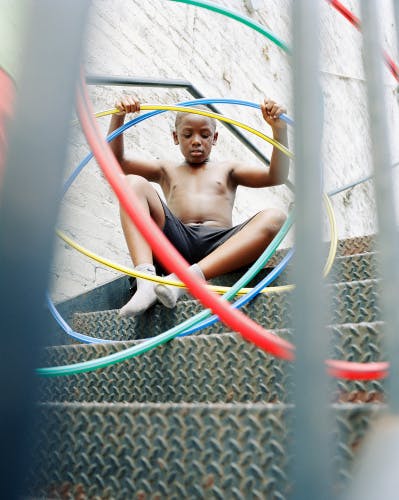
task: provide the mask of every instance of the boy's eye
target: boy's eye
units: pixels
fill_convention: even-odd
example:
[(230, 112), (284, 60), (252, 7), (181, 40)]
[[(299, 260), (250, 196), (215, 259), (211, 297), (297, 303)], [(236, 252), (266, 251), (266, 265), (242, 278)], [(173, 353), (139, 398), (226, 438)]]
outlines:
[(192, 135), (187, 133), (182, 135), (184, 136), (182, 137), (188, 138)]

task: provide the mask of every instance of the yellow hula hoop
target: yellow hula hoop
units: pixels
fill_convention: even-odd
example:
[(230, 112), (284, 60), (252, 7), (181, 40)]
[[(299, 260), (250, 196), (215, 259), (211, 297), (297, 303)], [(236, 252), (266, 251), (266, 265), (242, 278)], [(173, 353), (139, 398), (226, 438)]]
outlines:
[[(123, 266), (105, 258), (99, 256), (79, 244), (60, 230), (56, 230), (56, 234), (66, 243), (84, 255), (110, 268), (127, 275), (171, 286), (186, 288), (184, 283), (168, 279), (163, 277), (145, 274), (128, 267)], [(237, 121), (219, 114), (204, 110), (193, 108), (179, 106), (165, 105), (141, 105), (139, 110), (160, 110), (180, 112), (185, 112), (193, 114), (201, 115), (223, 121), (244, 129), (256, 135), (271, 144), (292, 159), (295, 156), (286, 147), (273, 139), (253, 128)], [(338, 240), (335, 217), (330, 200), (326, 194), (323, 195), (329, 222), (331, 235), (329, 252), (323, 273), (324, 277), (328, 275), (334, 262), (337, 248)], [(272, 293), (280, 293), (294, 289), (295, 285), (291, 284), (272, 287), (266, 287), (261, 293), (267, 294)], [(95, 114), (96, 119), (121, 112), (116, 108), (102, 111)], [(212, 285), (208, 285), (209, 289), (217, 293), (222, 294), (226, 293), (231, 287)], [(252, 288), (242, 288), (236, 295), (244, 295), (252, 290)]]
[[(60, 230), (56, 230), (57, 236), (70, 246), (84, 255), (110, 268), (127, 275), (137, 278), (145, 279), (153, 282), (182, 288), (186, 288), (183, 282), (168, 279), (163, 277), (145, 274), (128, 267), (120, 265), (98, 255), (79, 244)], [(326, 194), (323, 195), (329, 221), (331, 235), (329, 252), (323, 272), (325, 278), (331, 270), (336, 255), (338, 240), (336, 221), (330, 200)], [(294, 289), (295, 285), (290, 284), (272, 287), (267, 287), (260, 292), (264, 294), (276, 293), (280, 293)], [(222, 294), (226, 293), (231, 287), (212, 285), (208, 285), (209, 289), (217, 293)], [(242, 288), (236, 295), (244, 295), (252, 290), (252, 288)]]
[[(250, 132), (274, 146), (290, 158), (293, 159), (294, 155), (290, 150), (280, 143), (259, 131), (243, 123), (219, 114), (204, 110), (184, 106), (162, 105), (141, 105), (139, 109), (144, 111), (149, 110), (160, 110), (180, 112), (184, 112), (201, 115), (212, 118), (237, 126)], [(97, 118), (118, 113), (120, 110), (115, 108), (99, 112), (94, 115)]]

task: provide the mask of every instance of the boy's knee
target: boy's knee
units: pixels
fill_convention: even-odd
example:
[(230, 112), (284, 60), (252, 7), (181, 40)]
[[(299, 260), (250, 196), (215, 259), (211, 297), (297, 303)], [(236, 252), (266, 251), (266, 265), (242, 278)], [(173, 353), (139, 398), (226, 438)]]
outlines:
[(287, 218), (286, 214), (282, 211), (278, 209), (273, 209), (271, 215), (273, 223), (274, 224), (278, 227), (281, 228), (285, 222), (286, 222)]
[(125, 176), (128, 183), (135, 191), (142, 192), (144, 187), (145, 188), (150, 185), (148, 181), (143, 177), (138, 175), (130, 174)]
[(267, 210), (261, 211), (264, 224), (267, 229), (277, 233), (281, 228), (285, 222), (287, 218), (285, 213), (278, 209), (271, 209)]

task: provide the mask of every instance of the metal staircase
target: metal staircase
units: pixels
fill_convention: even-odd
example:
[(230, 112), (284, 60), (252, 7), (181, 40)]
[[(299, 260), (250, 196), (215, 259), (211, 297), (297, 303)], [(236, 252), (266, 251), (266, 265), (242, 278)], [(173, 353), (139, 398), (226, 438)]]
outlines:
[[(274, 358), (225, 328), (220, 323), (194, 335), (178, 338), (139, 357), (96, 371), (71, 376), (40, 379), (38, 446), (36, 466), (29, 473), (30, 494), (42, 498), (150, 499), (160, 498), (277, 499), (288, 498), (292, 487), (290, 474), (292, 413), (291, 393), (293, 382), (290, 364)], [(373, 250), (373, 238), (366, 237), (341, 241), (328, 288), (333, 298), (332, 323), (326, 330), (331, 340), (330, 358), (366, 362), (386, 359), (381, 332), (383, 327), (378, 300), (378, 281), (376, 277), (376, 254)], [(185, 299), (172, 311), (157, 305), (138, 319), (119, 319), (116, 310), (74, 313), (74, 328), (84, 334), (115, 340), (108, 344), (79, 345), (55, 335), (54, 346), (47, 347), (43, 366), (74, 363), (110, 354), (163, 331), (198, 312), (202, 308), (195, 300)], [(333, 380), (331, 384), (331, 401), (334, 424), (330, 435), (335, 451), (333, 460), (334, 480), (337, 495), (344, 490), (350, 478), (354, 457), (371, 422), (385, 410), (383, 385), (379, 381), (355, 382)], [(259, 297), (243, 309), (254, 319), (295, 344), (290, 321), (290, 292)], [(223, 284), (230, 284), (237, 278), (234, 274), (222, 277)], [(279, 278), (280, 285), (288, 281), (287, 275)]]

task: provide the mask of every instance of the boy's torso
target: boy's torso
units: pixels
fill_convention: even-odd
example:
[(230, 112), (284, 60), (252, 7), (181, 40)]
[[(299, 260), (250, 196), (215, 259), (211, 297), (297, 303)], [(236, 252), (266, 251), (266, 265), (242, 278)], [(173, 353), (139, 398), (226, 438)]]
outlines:
[(232, 211), (237, 187), (232, 183), (230, 175), (231, 165), (226, 162), (208, 162), (198, 166), (191, 166), (186, 164), (178, 165), (169, 165), (165, 167), (163, 180), (160, 184), (164, 192), (167, 204), (174, 214), (185, 224), (204, 224), (223, 227), (232, 227)]

